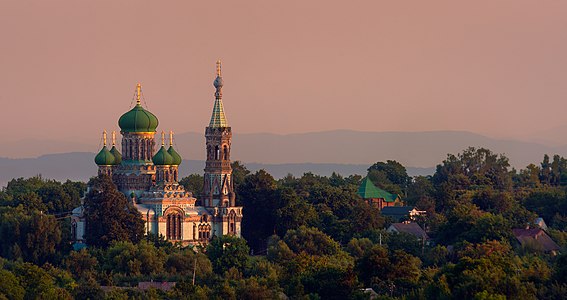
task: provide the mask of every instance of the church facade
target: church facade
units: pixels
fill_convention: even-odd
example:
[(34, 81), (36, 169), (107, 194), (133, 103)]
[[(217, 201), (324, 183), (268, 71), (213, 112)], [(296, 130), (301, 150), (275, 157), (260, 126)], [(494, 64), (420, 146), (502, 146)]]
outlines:
[[(169, 133), (169, 142), (167, 147), (165, 135), (162, 131), (160, 148), (156, 151), (155, 137), (159, 122), (156, 116), (141, 106), (141, 84), (136, 86), (136, 106), (121, 116), (118, 122), (122, 134), (121, 153), (116, 147), (115, 136), (113, 132), (111, 150), (106, 147), (106, 131), (103, 135), (104, 146), (95, 157), (95, 162), (98, 166), (98, 175), (109, 175), (120, 191), (129, 198), (141, 214), (145, 222), (145, 233), (159, 235), (172, 242), (179, 242), (185, 245), (205, 245), (213, 236), (228, 235), (241, 236), (242, 207), (236, 206), (230, 156), (231, 150), (232, 132), (225, 116), (222, 99), (222, 89), (223, 85), (220, 62), (217, 62), (217, 75), (214, 81), (215, 98), (211, 120), (205, 131), (206, 145), (205, 143), (206, 160), (201, 204), (197, 205), (196, 197), (186, 190), (178, 183), (179, 177), (178, 170), (183, 158), (174, 150), (173, 133)], [(85, 220), (83, 214), (83, 207), (74, 209), (72, 216), (73, 234), (77, 243), (84, 243)]]

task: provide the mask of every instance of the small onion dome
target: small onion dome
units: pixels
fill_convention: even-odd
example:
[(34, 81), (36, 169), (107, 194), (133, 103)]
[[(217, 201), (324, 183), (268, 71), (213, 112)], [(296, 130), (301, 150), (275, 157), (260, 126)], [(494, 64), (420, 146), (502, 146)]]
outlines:
[(179, 165), (182, 163), (182, 159), (180, 155), (176, 152), (172, 146), (170, 146), (167, 151), (173, 158), (173, 162), (172, 165)]
[(113, 145), (110, 151), (111, 152), (115, 159), (115, 165), (119, 165), (122, 161), (122, 156), (121, 154), (115, 146)]
[(157, 153), (153, 156), (152, 160), (155, 166), (156, 165), (173, 165), (174, 161), (174, 159), (168, 152), (165, 147), (166, 146), (162, 146)]
[(105, 145), (95, 157), (95, 163), (100, 166), (103, 166), (114, 165), (116, 160), (113, 154), (108, 150), (106, 146)]
[(120, 127), (122, 132), (155, 132), (159, 122), (156, 116), (150, 112), (146, 110), (138, 103), (135, 107), (121, 116), (118, 123)]

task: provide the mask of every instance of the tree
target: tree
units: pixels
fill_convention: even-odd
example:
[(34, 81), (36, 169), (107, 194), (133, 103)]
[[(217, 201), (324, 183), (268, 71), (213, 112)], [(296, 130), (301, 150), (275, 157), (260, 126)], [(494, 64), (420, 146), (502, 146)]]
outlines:
[(407, 173), (406, 168), (398, 162), (394, 160), (387, 160), (386, 163), (382, 162), (378, 162), (368, 168), (368, 177), (378, 186), (392, 193), (398, 194), (402, 194), (402, 191), (406, 191), (407, 187), (411, 180)]
[(84, 212), (86, 223), (86, 231), (85, 235), (87, 243), (94, 246), (99, 246), (106, 247), (113, 241), (129, 241), (136, 243), (142, 239), (144, 235), (144, 222), (141, 215), (134, 206), (122, 193), (117, 190), (115, 185), (108, 176), (101, 176), (91, 180), (90, 184), (91, 188), (85, 199), (84, 206)]
[(326, 234), (315, 228), (310, 228), (302, 226), (296, 230), (288, 230), (284, 238), (285, 242), (293, 252), (298, 253), (304, 252), (309, 255), (334, 255), (341, 251), (339, 244)]
[(202, 193), (204, 182), (204, 178), (202, 175), (198, 174), (192, 174), (188, 176), (183, 178), (179, 181), (180, 185), (184, 186), (185, 190), (190, 192), (196, 197), (200, 196)]
[(282, 207), (277, 209), (276, 214), (277, 218), (276, 225), (276, 231), (281, 236), (285, 235), (289, 229), (296, 229), (302, 226), (315, 226), (318, 222), (318, 216), (314, 207), (309, 203), (299, 197), (293, 189), (289, 188), (284, 188), (279, 191), (279, 197), (282, 202)]
[(94, 277), (95, 269), (98, 265), (97, 259), (90, 254), (86, 249), (82, 249), (79, 251), (72, 251), (66, 259), (65, 259), (63, 264), (69, 272), (72, 272), (76, 278), (90, 278)]
[(276, 192), (277, 188), (275, 179), (264, 170), (260, 170), (255, 173), (246, 177), (245, 181), (238, 188), (238, 193), (243, 205), (242, 236), (247, 240), (252, 248), (257, 252), (265, 249), (267, 238), (274, 233), (276, 226), (276, 212), (281, 206), (280, 200)]
[(16, 208), (8, 207), (4, 207), (0, 208), (0, 241), (0, 255), (4, 257), (15, 259), (21, 258), (38, 264), (42, 264), (52, 258), (61, 242), (61, 231), (58, 222), (53, 216), (47, 215), (35, 210), (27, 211), (20, 206)]
[(235, 268), (242, 272), (247, 264), (248, 262), (248, 258), (249, 248), (245, 240), (237, 237), (224, 235), (225, 236), (216, 237), (211, 241), (207, 247), (206, 253), (212, 263), (213, 269), (217, 274), (222, 274), (232, 268)]

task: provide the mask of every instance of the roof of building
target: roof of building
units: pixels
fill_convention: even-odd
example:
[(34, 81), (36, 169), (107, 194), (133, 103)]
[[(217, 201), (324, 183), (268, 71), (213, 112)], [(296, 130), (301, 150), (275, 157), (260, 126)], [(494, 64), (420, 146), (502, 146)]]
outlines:
[(158, 152), (153, 156), (152, 160), (155, 166), (156, 165), (173, 165), (174, 163), (174, 158), (169, 154), (164, 145), (162, 145)]
[(103, 147), (95, 157), (94, 161), (97, 165), (102, 166), (114, 165), (116, 160), (113, 154), (107, 149), (106, 145), (103, 146)]
[(182, 159), (180, 155), (178, 153), (173, 147), (174, 146), (170, 146), (167, 151), (173, 158), (173, 162), (172, 165), (179, 165), (182, 163)]
[(381, 208), (381, 214), (384, 215), (409, 215), (410, 211), (411, 211), (415, 208), (412, 206), (390, 206), (386, 207)]
[(142, 107), (140, 99), (141, 95), (141, 86), (142, 85), (138, 84), (136, 90), (136, 99), (137, 103), (134, 108), (124, 114), (120, 117), (118, 122), (122, 132), (156, 132), (159, 122), (156, 116), (147, 110)]
[(175, 286), (176, 282), (156, 282), (150, 281), (152, 282), (139, 282), (138, 285), (138, 289), (142, 290), (146, 290), (150, 288), (159, 289), (164, 291), (168, 291), (172, 289)]
[(368, 177), (365, 177), (362, 181), (360, 185), (358, 190), (358, 194), (361, 198), (366, 199), (377, 198), (381, 198), (385, 200), (383, 201), (389, 202), (393, 202), (400, 197), (396, 194), (392, 194), (377, 187), (376, 187)]
[(540, 228), (530, 228), (526, 229), (511, 229), (514, 235), (522, 245), (529, 242), (534, 242), (542, 247), (543, 250), (547, 252), (552, 251), (556, 251), (560, 249), (560, 247)]
[(113, 155), (115, 159), (115, 163), (116, 165), (120, 164), (122, 160), (122, 156), (121, 154), (115, 146), (114, 144), (110, 150), (110, 151)]
[(392, 223), (388, 230), (389, 231), (393, 228), (394, 231), (398, 232), (402, 232), (406, 233), (411, 234), (419, 238), (420, 238), (424, 237), (425, 239), (429, 238), (426, 232), (416, 223)]
[(225, 115), (223, 106), (222, 97), (222, 93), (223, 81), (221, 73), (221, 66), (220, 61), (217, 61), (217, 76), (213, 84), (216, 90), (215, 95), (215, 100), (212, 114), (210, 122), (209, 127), (214, 128), (220, 128), (229, 126)]

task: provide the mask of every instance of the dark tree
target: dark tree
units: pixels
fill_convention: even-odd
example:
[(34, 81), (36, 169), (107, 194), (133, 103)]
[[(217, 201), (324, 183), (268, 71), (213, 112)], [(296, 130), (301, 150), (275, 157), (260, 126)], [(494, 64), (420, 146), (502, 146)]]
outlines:
[(129, 241), (136, 243), (142, 239), (144, 235), (144, 222), (141, 215), (134, 206), (116, 187), (109, 177), (105, 176), (101, 176), (91, 180), (90, 184), (91, 190), (86, 196), (84, 204), (86, 224), (86, 240), (89, 245), (106, 247), (113, 241)]
[(252, 248), (257, 252), (260, 250), (265, 250), (267, 238), (273, 234), (276, 228), (276, 210), (281, 207), (280, 200), (276, 192), (276, 182), (272, 176), (263, 169), (251, 175), (247, 176), (243, 184), (238, 187), (238, 193), (242, 202), (243, 206), (242, 236), (247, 240)]
[(196, 174), (192, 174), (188, 176), (183, 178), (179, 181), (179, 184), (183, 185), (185, 189), (186, 190), (192, 193), (194, 197), (199, 198), (203, 190), (204, 178), (202, 175)]
[(242, 272), (247, 265), (248, 259), (249, 247), (244, 239), (232, 236), (225, 236), (215, 237), (207, 247), (206, 253), (212, 263), (213, 269), (217, 274), (223, 274), (231, 268), (235, 268)]
[(54, 256), (57, 248), (61, 242), (61, 231), (58, 222), (53, 216), (47, 215), (35, 210), (27, 211), (20, 206), (16, 208), (6, 207), (0, 209), (0, 248), (0, 255), (4, 257), (15, 259), (21, 258), (25, 261), (30, 261), (38, 264), (42, 264)]

